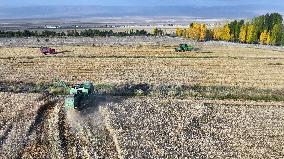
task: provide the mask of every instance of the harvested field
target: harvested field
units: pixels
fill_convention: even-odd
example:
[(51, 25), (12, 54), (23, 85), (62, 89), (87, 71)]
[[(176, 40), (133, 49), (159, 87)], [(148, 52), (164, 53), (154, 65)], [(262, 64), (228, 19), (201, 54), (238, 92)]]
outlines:
[(284, 83), (284, 53), (267, 49), (245, 48), (234, 46), (229, 47), (221, 46), (208, 46), (201, 44), (196, 45), (200, 50), (189, 53), (177, 53), (173, 51), (174, 46), (159, 46), (143, 45), (138, 47), (124, 46), (109, 46), (101, 47), (79, 46), (61, 46), (56, 48), (60, 53), (56, 55), (45, 57), (39, 53), (38, 48), (27, 48), (23, 47), (17, 48), (0, 48), (0, 78), (4, 81), (15, 81), (20, 80), (24, 82), (41, 83), (50, 83), (57, 79), (68, 81), (73, 83), (79, 81), (87, 79), (99, 83), (113, 83), (111, 84), (138, 83), (157, 84), (161, 83), (168, 84), (180, 84), (189, 85), (198, 84), (208, 86), (236, 86), (248, 88), (248, 87), (270, 89), (284, 89)]
[[(47, 43), (36, 44), (33, 39), (4, 39), (0, 40), (0, 69), (0, 112), (0, 158), (284, 158), (284, 152), (284, 55), (283, 48), (248, 45), (210, 42), (202, 43), (194, 43), (196, 48), (193, 52), (177, 53), (173, 49), (184, 39), (170, 38), (145, 37), (117, 38), (99, 38), (94, 42), (89, 39), (66, 39), (66, 43), (59, 43), (64, 39), (52, 39)], [(96, 93), (81, 103), (82, 107), (78, 110), (64, 111), (64, 96), (57, 94), (53, 84), (59, 80), (65, 81), (72, 84), (87, 80), (92, 81), (96, 87)], [(39, 53), (38, 47), (42, 44), (51, 44), (58, 50), (58, 54), (45, 56)]]
[(284, 141), (283, 129), (284, 123), (284, 103), (274, 102), (238, 102), (225, 100), (221, 101), (215, 100), (173, 99), (149, 97), (122, 98), (122, 97), (95, 98), (87, 107), (80, 111), (72, 111), (64, 112), (61, 98), (42, 97), (38, 94), (24, 94), (0, 93), (0, 97), (8, 100), (0, 101), (1, 111), (1, 125), (0, 129), (1, 141), (0, 150), (2, 158), (86, 158), (206, 158), (278, 158), (284, 157), (283, 149)]
[(142, 98), (144, 99), (136, 99), (126, 100), (119, 104), (111, 105), (106, 110), (109, 124), (111, 128), (116, 134), (122, 154), (123, 158), (219, 158), (281, 158), (284, 156), (283, 149), (284, 137), (282, 129), (284, 125), (283, 103), (267, 104), (269, 103), (255, 103), (251, 104), (245, 103), (234, 104), (234, 102), (228, 102), (231, 104), (226, 104), (220, 101), (206, 101), (184, 100)]
[(48, 97), (44, 97), (38, 94), (22, 94), (0, 93), (0, 97), (4, 99), (0, 101), (1, 109), (1, 124), (0, 135), (1, 139), (0, 146), (0, 158), (71, 158), (76, 158), (80, 157), (85, 158), (117, 158), (117, 154), (111, 137), (99, 121), (95, 121), (98, 116), (94, 113), (91, 119), (88, 116), (80, 117), (77, 112), (68, 112), (67, 116), (62, 106), (63, 102), (61, 98), (55, 99)]

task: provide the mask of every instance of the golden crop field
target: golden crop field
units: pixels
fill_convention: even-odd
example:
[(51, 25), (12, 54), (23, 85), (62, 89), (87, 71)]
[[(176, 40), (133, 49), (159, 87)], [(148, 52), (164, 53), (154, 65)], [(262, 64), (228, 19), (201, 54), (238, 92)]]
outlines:
[(39, 53), (38, 48), (0, 48), (1, 79), (9, 81), (18, 81), (38, 83), (43, 82), (51, 82), (57, 79), (73, 82), (85, 80), (90, 80), (96, 83), (126, 83), (171, 84), (182, 84), (189, 85), (198, 84), (208, 86), (228, 86), (251, 87), (273, 89), (284, 89), (284, 83), (284, 52), (252, 48), (231, 47), (219, 46), (207, 46), (199, 45), (200, 50), (192, 53), (176, 53), (173, 46), (107, 46), (101, 47), (75, 46), (57, 47), (56, 49), (64, 53), (52, 56), (45, 57)]
[[(284, 158), (284, 137), (283, 133), (284, 121), (284, 52), (280, 49), (235, 46), (207, 45), (203, 43), (197, 43), (195, 51), (178, 53), (174, 51), (175, 45), (134, 45), (76, 46), (56, 46), (58, 54), (44, 56), (39, 52), (39, 48), (17, 47), (0, 47), (0, 108), (0, 158), (150, 158)], [(93, 81), (98, 92), (89, 96), (81, 103), (84, 107), (79, 110), (64, 110), (64, 96), (56, 94), (51, 84), (59, 80), (73, 84), (88, 80)]]

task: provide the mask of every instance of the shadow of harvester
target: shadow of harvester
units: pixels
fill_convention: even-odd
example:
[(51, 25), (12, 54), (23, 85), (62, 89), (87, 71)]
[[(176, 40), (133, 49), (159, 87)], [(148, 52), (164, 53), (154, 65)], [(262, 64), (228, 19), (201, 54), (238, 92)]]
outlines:
[(63, 54), (68, 53), (73, 51), (65, 50), (63, 51), (58, 51), (52, 54)]
[(42, 53), (45, 55), (61, 55), (59, 54), (65, 55), (63, 54), (68, 53), (72, 51), (64, 50), (66, 51), (58, 51), (51, 53)]
[(85, 114), (88, 114), (98, 110), (99, 106), (108, 104), (109, 103), (119, 103), (126, 99), (136, 96), (143, 96), (148, 95), (149, 92), (150, 94), (150, 90), (151, 86), (147, 84), (125, 84), (127, 85), (113, 86), (108, 85), (102, 86), (98, 86), (94, 94), (92, 94), (87, 97), (85, 97), (80, 101), (79, 106), (77, 109), (81, 112)]

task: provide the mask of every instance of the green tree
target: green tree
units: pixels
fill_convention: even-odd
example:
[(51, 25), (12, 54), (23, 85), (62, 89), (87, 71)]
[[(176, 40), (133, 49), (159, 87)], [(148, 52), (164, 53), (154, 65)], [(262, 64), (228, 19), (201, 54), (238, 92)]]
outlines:
[(158, 34), (158, 28), (154, 28), (153, 31), (153, 33), (156, 37)]
[(284, 46), (284, 33), (282, 33), (281, 41), (281, 45)]
[(282, 24), (283, 20), (283, 18), (281, 14), (277, 13), (271, 13), (270, 16), (271, 22), (271, 26), (270, 26), (272, 30), (273, 28), (276, 24)]
[(256, 35), (256, 38), (259, 39), (260, 39), (260, 36), (262, 32), (264, 32), (265, 29), (266, 31), (265, 24), (265, 16), (260, 16), (258, 17), (257, 17), (252, 20), (252, 24), (254, 25), (254, 31)]
[(265, 16), (265, 20), (264, 29), (269, 30), (267, 31), (272, 31), (272, 30), (274, 26), (274, 25), (278, 24), (282, 24), (283, 20), (282, 14), (281, 16), (279, 13), (272, 13), (270, 14), (266, 14)]
[(207, 30), (206, 33), (206, 39), (204, 40), (208, 41), (213, 40), (213, 30)]
[(153, 34), (156, 36), (162, 36), (163, 35), (163, 31), (161, 29), (155, 28), (153, 30)]
[(240, 22), (239, 22), (235, 25), (234, 30), (234, 41), (239, 41), (240, 29), (243, 24), (243, 21), (242, 23)]
[(241, 21), (234, 21), (233, 24), (231, 32), (233, 34), (231, 35), (232, 41), (239, 42), (239, 39), (241, 28), (244, 24), (244, 20), (239, 20)]
[(61, 35), (59, 36), (66, 36), (65, 32), (61, 32)]
[(271, 42), (269, 42), (273, 45), (280, 45), (281, 43), (283, 31), (283, 25), (281, 24), (275, 24), (272, 30), (271, 35)]
[(240, 20), (239, 23), (240, 26), (244, 25), (244, 20)]
[(67, 30), (67, 36), (74, 36), (74, 30)]
[(74, 36), (80, 36), (79, 32), (76, 30), (75, 29)]
[(236, 42), (239, 41), (239, 37), (241, 28), (244, 23), (244, 20), (238, 21), (236, 20), (232, 22), (231, 21), (230, 26), (231, 40)]
[(271, 43), (271, 32), (268, 32), (266, 43), (268, 45), (272, 44)]
[(236, 32), (236, 28), (237, 28), (238, 23), (236, 20), (234, 21), (229, 24), (231, 36), (231, 40), (234, 41), (236, 41), (236, 35), (235, 37)]

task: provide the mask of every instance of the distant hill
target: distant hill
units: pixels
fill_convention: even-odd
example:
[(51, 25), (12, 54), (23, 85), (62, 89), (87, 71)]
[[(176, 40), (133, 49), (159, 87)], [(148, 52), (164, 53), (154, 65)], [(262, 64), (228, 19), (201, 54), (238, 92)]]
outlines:
[(284, 7), (266, 6), (226, 6), (204, 7), (180, 6), (159, 6), (147, 7), (113, 6), (35, 6), (31, 7), (0, 7), (0, 19), (11, 19), (34, 18), (77, 18), (100, 17), (110, 17), (133, 16), (186, 16), (204, 18), (250, 18), (254, 16), (268, 12), (277, 12), (284, 13)]

